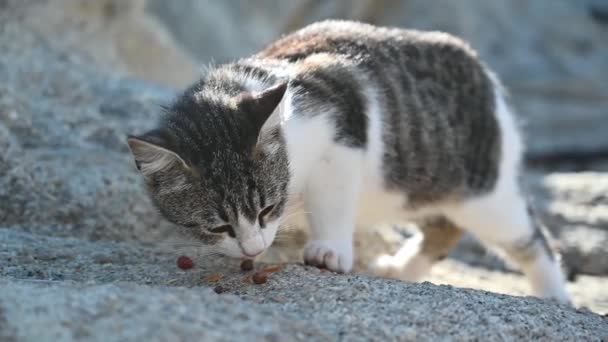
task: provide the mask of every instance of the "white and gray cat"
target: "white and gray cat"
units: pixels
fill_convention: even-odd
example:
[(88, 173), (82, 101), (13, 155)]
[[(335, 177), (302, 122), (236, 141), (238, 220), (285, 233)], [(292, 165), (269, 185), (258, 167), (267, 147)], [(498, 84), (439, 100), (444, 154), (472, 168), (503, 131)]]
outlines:
[(157, 129), (138, 136), (129, 136), (128, 143), (154, 203), (164, 216), (210, 249), (236, 258), (255, 257), (271, 245), (280, 226), (287, 225), (291, 208), (302, 200), (312, 237), (303, 252), (305, 262), (340, 272), (349, 272), (353, 265), (353, 234), (355, 227), (389, 220), (422, 219), (422, 238), (404, 245), (395, 255), (380, 257), (372, 266), (377, 275), (412, 281), (420, 278), (455, 245), (466, 230), (491, 247), (500, 249), (519, 265), (530, 281), (535, 295), (570, 302), (559, 263), (538, 226), (532, 221), (519, 181), (523, 145), (517, 125), (498, 82), (466, 43), (448, 34), (388, 28), (347, 21), (323, 21), (282, 37), (254, 56), (214, 68), (168, 107)]

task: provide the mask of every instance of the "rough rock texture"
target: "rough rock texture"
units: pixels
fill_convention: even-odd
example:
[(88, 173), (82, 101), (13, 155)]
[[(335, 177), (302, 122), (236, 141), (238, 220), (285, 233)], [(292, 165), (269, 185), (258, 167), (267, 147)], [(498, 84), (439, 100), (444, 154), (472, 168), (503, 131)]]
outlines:
[(532, 185), (535, 196), (535, 202), (540, 209), (542, 220), (554, 233), (557, 237), (564, 257), (575, 270), (589, 274), (604, 275), (608, 274), (608, 173), (587, 172), (585, 173), (567, 173), (553, 174)]
[[(564, 248), (565, 262), (583, 274), (568, 285), (576, 304), (593, 310), (573, 309), (537, 299), (427, 284), (410, 284), (354, 275), (342, 276), (292, 264), (269, 278), (267, 285), (255, 286), (243, 280), (247, 275), (238, 271), (238, 261), (199, 256), (191, 241), (181, 241), (170, 224), (163, 221), (150, 205), (124, 142), (124, 135), (151, 128), (162, 104), (169, 102), (175, 91), (136, 80), (117, 76), (97, 67), (77, 49), (65, 50), (23, 17), (28, 4), (47, 4), (44, 0), (8, 1), (0, 3), (18, 11), (0, 11), (0, 198), (0, 341), (79, 340), (231, 340), (248, 337), (257, 340), (304, 340), (375, 339), (426, 340), (449, 337), (462, 340), (607, 340), (608, 320), (600, 315), (608, 312), (607, 250), (608, 197), (605, 173), (529, 175), (530, 190), (546, 222)], [(506, 268), (468, 239), (447, 261), (441, 262), (429, 277), (432, 282), (484, 289), (521, 296), (528, 292), (524, 279)], [(356, 238), (360, 251), (356, 271), (364, 273), (366, 263), (378, 254), (394, 248), (407, 237), (397, 231), (362, 233)], [(197, 267), (185, 273), (176, 267), (175, 258), (182, 253), (194, 257)], [(213, 283), (208, 277), (221, 271), (225, 277)], [(268, 255), (267, 260), (282, 257), (280, 251)], [(283, 246), (297, 256), (297, 247)]]
[(49, 43), (61, 50), (77, 51), (88, 61), (112, 73), (122, 73), (161, 84), (177, 87), (185, 87), (197, 79), (200, 74), (199, 68), (193, 58), (178, 45), (164, 26), (156, 18), (145, 13), (146, 0), (18, 0), (6, 0), (4, 12), (14, 18), (18, 16), (36, 34), (46, 38)]
[(608, 135), (604, 134), (608, 122), (608, 39), (608, 3), (602, 0), (532, 1), (498, 0), (429, 1), (423, 0), (344, 0), (326, 1), (306, 0), (288, 1), (264, 0), (253, 2), (224, 2), (189, 0), (177, 2), (150, 0), (147, 8), (161, 19), (180, 42), (200, 60), (207, 62), (211, 60), (224, 61), (244, 56), (251, 53), (281, 34), (317, 20), (328, 18), (344, 18), (366, 21), (378, 24), (446, 31), (465, 38), (478, 50), (483, 58), (501, 77), (511, 91), (515, 105), (527, 127), (532, 157), (545, 157), (551, 155), (591, 154), (608, 152)]
[[(197, 268), (185, 272), (176, 268), (174, 254), (122, 244), (85, 242), (74, 239), (50, 238), (0, 229), (0, 261), (2, 268), (0, 287), (0, 311), (8, 325), (9, 334), (21, 340), (89, 339), (98, 340), (144, 339), (149, 340), (292, 340), (398, 340), (417, 341), (449, 337), (458, 340), (579, 340), (600, 341), (608, 337), (608, 320), (593, 313), (531, 298), (514, 297), (427, 283), (415, 284), (322, 272), (315, 268), (290, 265), (270, 276), (266, 285), (255, 285), (246, 280), (248, 273), (240, 271), (237, 263), (218, 259), (199, 261)], [(220, 272), (223, 276), (209, 277)]]
[(46, 41), (16, 25), (6, 22), (0, 22), (0, 131), (0, 221), (5, 226), (15, 226), (40, 233), (88, 238), (155, 240), (169, 230), (167, 224), (159, 223), (158, 216), (150, 208), (133, 165), (126, 152), (125, 134), (136, 132), (151, 128), (159, 111), (158, 105), (166, 102), (174, 95), (171, 91), (138, 81), (102, 76), (74, 54), (52, 52)]

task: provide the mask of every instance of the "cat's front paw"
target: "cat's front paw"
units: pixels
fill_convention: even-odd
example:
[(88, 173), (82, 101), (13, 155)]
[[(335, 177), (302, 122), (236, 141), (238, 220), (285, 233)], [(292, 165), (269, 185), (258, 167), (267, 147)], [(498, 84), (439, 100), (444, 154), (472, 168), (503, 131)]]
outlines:
[(320, 267), (324, 267), (332, 271), (343, 273), (351, 272), (353, 265), (353, 251), (352, 242), (346, 241), (316, 240), (311, 240), (304, 249), (304, 260), (306, 264)]

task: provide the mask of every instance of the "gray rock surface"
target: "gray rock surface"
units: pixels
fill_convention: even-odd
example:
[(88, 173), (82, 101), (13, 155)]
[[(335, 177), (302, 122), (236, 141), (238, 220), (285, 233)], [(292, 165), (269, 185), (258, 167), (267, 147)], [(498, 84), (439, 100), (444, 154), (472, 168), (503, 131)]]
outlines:
[(608, 274), (608, 177), (607, 173), (589, 172), (580, 173), (558, 173), (547, 176), (538, 182), (530, 184), (535, 195), (535, 202), (544, 223), (556, 236), (564, 257), (575, 270), (589, 274), (604, 275)]
[(102, 75), (76, 55), (52, 50), (46, 41), (15, 23), (0, 20), (0, 147), (0, 221), (6, 226), (13, 225), (35, 232), (92, 239), (132, 239), (142, 241), (158, 240), (156, 236), (168, 234), (171, 230), (151, 209), (141, 186), (140, 179), (128, 154), (125, 139), (127, 133), (136, 133), (151, 128), (160, 112), (159, 105), (169, 101), (173, 93), (166, 89), (138, 81)]
[[(189, 271), (181, 271), (174, 265), (174, 254), (117, 243), (86, 242), (75, 239), (53, 238), (0, 229), (0, 262), (3, 278), (0, 282), (0, 311), (10, 334), (21, 340), (34, 341), (64, 339), (105, 340), (242, 340), (399, 340), (418, 341), (449, 337), (458, 340), (519, 340), (523, 339), (600, 341), (608, 336), (608, 320), (587, 310), (579, 310), (529, 297), (517, 297), (422, 283), (416, 284), (323, 272), (315, 268), (288, 264), (282, 271), (271, 274), (266, 284), (256, 285), (244, 280), (248, 275), (238, 269), (238, 265), (221, 259), (197, 260), (197, 267)], [(219, 272), (224, 276), (217, 281), (205, 280)]]
[(148, 0), (148, 10), (164, 23), (182, 45), (203, 62), (215, 61), (222, 62), (248, 55), (281, 34), (317, 20), (329, 18), (341, 18), (361, 20), (383, 25), (391, 25), (431, 30), (443, 30), (460, 36), (471, 42), (490, 67), (496, 70), (511, 91), (514, 104), (527, 128), (531, 156), (606, 154), (608, 150), (608, 137), (605, 133), (608, 121), (608, 3), (602, 0), (532, 1), (498, 0), (429, 1), (421, 0), (345, 0), (323, 1), (306, 0), (288, 1), (264, 0), (253, 2), (226, 2), (187, 0), (176, 2)]
[(160, 24), (155, 16), (147, 15), (144, 11), (146, 0), (15, 0), (4, 0), (0, 5), (0, 17), (8, 17), (12, 20), (18, 19), (36, 34), (47, 39), (48, 43), (63, 51), (79, 52), (85, 60), (108, 72), (134, 76), (149, 81), (181, 88), (187, 86), (198, 78), (200, 74), (199, 67), (193, 58), (177, 44), (164, 25)]

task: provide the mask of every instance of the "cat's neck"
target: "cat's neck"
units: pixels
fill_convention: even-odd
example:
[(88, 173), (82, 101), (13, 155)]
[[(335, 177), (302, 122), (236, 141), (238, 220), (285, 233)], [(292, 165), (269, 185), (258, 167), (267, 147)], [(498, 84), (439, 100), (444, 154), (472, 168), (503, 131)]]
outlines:
[(204, 78), (206, 83), (211, 91), (218, 91), (228, 93), (233, 89), (237, 88), (242, 91), (257, 92), (262, 91), (278, 82), (282, 79), (287, 81), (293, 71), (290, 64), (284, 61), (266, 60), (262, 59), (248, 58), (230, 64), (226, 64), (209, 70)]
[(310, 113), (302, 113), (293, 105), (293, 97), (298, 96), (292, 92), (294, 91), (289, 88), (281, 106), (281, 122), (282, 130), (286, 143), (290, 169), (290, 194), (296, 195), (302, 193), (308, 178), (313, 168), (320, 163), (324, 152), (330, 147), (332, 132), (324, 115), (310, 115)]
[[(290, 172), (289, 193), (296, 196), (304, 191), (304, 187), (311, 171), (321, 160), (323, 154), (331, 145), (333, 131), (328, 122), (326, 113), (308, 113), (306, 108), (298, 108), (294, 103), (294, 97), (303, 95), (294, 93), (294, 89), (289, 87), (278, 109), (279, 120), (286, 143)], [(241, 85), (244, 90), (254, 92), (259, 92), (279, 82), (288, 80), (294, 71), (291, 65), (282, 61), (264, 60), (244, 60), (220, 68), (210, 75), (211, 79)]]

